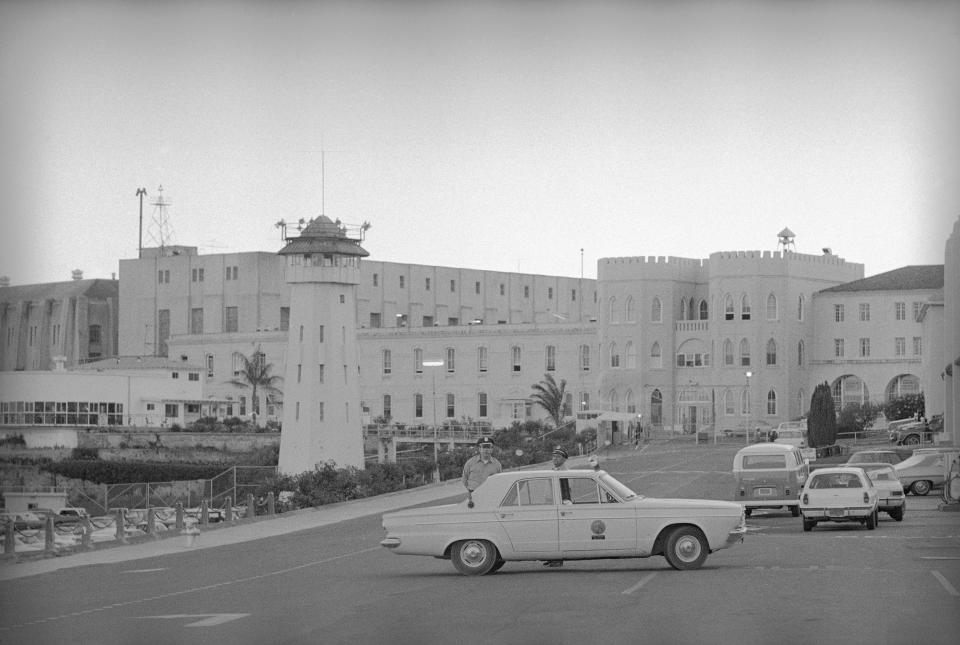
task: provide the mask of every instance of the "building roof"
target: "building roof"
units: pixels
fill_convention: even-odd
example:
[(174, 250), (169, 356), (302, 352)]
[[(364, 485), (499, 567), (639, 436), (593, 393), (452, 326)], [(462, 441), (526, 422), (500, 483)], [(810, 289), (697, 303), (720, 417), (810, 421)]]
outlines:
[(84, 279), (58, 282), (0, 287), (0, 302), (7, 303), (15, 303), (21, 301), (39, 301), (48, 299), (57, 300), (69, 297), (85, 296), (91, 298), (116, 298), (119, 294), (119, 281), (103, 279)]
[(335, 223), (325, 216), (321, 215), (310, 221), (297, 238), (288, 238), (286, 246), (277, 253), (281, 255), (322, 253), (365, 257), (370, 254), (359, 245), (360, 240), (348, 237), (345, 227), (340, 225), (339, 220)]
[(911, 265), (858, 280), (838, 285), (822, 290), (822, 293), (869, 291), (904, 291), (942, 289), (944, 285), (944, 265)]

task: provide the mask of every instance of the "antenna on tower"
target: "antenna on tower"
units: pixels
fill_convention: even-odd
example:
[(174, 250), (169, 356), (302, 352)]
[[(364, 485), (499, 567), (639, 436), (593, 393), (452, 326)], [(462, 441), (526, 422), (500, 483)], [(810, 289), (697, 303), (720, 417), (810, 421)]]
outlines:
[(162, 184), (158, 189), (158, 195), (156, 199), (153, 203), (154, 209), (151, 222), (148, 228), (148, 236), (160, 249), (160, 255), (163, 256), (165, 247), (173, 242), (173, 231), (169, 219), (167, 209), (172, 203), (164, 199)]

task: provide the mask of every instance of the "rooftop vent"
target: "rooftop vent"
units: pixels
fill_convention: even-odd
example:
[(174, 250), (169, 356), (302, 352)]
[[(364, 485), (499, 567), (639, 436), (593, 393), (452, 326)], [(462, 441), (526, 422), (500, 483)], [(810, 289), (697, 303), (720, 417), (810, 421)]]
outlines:
[(82, 280), (83, 278), (83, 271), (79, 269), (76, 269), (72, 271), (72, 279), (75, 280)]

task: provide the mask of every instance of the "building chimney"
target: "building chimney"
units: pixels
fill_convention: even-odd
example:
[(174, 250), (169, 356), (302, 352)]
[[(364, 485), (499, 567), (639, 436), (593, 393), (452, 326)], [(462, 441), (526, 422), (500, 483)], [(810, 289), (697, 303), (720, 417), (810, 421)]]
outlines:
[(72, 271), (72, 279), (75, 280), (82, 280), (83, 278), (83, 271), (79, 269), (76, 269)]
[(0, 287), (9, 287), (10, 285), (10, 278), (7, 276), (0, 276)]

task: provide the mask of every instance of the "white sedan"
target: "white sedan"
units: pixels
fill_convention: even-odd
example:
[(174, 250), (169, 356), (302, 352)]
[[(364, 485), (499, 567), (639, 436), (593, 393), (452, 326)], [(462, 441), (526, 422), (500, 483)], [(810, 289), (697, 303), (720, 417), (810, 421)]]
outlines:
[(803, 519), (803, 531), (810, 531), (820, 522), (860, 522), (869, 530), (875, 529), (878, 521), (879, 492), (861, 467), (833, 467), (816, 469), (807, 480), (800, 494), (800, 509)]
[(451, 560), (456, 569), (465, 576), (492, 573), (509, 561), (538, 560), (551, 561), (649, 557), (662, 554), (673, 568), (683, 570), (700, 568), (708, 554), (741, 542), (746, 531), (744, 507), (740, 504), (721, 501), (681, 499), (657, 499), (640, 496), (603, 470), (521, 471), (492, 475), (472, 493), (472, 499), (453, 504), (404, 510), (385, 514), (382, 521), (386, 536), (381, 545), (397, 554), (422, 555)]

